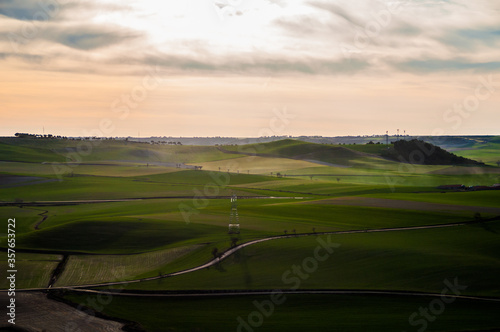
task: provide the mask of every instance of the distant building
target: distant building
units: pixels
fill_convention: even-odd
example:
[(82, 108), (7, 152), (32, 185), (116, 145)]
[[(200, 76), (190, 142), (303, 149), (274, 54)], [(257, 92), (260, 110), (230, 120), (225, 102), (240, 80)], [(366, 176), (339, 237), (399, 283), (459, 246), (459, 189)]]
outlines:
[(473, 191), (482, 190), (488, 190), (495, 189), (491, 186), (472, 186), (468, 188), (471, 190), (475, 190)]
[(447, 190), (461, 190), (465, 189), (465, 186), (461, 184), (456, 184), (454, 185), (442, 185), (437, 187), (438, 189)]

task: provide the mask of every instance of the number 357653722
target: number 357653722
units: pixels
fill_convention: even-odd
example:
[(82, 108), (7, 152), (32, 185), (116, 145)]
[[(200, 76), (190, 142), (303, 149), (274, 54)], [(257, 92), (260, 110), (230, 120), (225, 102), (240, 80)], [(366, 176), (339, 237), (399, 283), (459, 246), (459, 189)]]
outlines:
[(13, 219), (8, 219), (8, 245), (10, 248), (14, 248), (15, 246), (15, 218), (11, 218)]

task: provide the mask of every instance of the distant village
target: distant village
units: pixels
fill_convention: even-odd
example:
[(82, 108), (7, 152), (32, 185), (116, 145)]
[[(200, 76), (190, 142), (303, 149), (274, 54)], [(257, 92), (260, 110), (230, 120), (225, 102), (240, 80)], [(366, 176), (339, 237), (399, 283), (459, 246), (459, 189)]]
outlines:
[(472, 191), (491, 190), (500, 190), (500, 184), (494, 184), (490, 186), (467, 186), (460, 184), (457, 184), (453, 185), (442, 185), (437, 187), (437, 189), (445, 190), (460, 191)]

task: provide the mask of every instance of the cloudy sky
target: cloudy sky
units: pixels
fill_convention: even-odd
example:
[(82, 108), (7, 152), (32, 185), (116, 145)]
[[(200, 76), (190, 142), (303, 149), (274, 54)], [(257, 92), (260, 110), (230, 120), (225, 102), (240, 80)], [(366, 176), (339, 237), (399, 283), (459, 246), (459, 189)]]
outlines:
[(412, 135), (435, 134), (500, 134), (500, 2), (496, 0), (363, 0), (351, 1), (329, 0), (105, 0), (0, 0), (0, 135), (12, 135), (16, 132), (45, 133), (73, 136), (94, 134), (101, 136), (186, 136), (337, 135), (363, 135), (393, 133), (399, 128)]

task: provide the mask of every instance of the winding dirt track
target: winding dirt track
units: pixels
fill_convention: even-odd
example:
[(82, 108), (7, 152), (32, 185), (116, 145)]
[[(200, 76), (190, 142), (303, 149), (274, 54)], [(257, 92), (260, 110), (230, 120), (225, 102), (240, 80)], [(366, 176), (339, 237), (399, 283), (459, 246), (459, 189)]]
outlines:
[[(329, 232), (313, 234), (304, 234), (275, 236), (246, 242), (228, 250), (219, 257), (199, 266), (189, 269), (159, 276), (136, 280), (74, 286), (62, 287), (54, 287), (31, 289), (18, 289), (19, 296), (34, 296), (45, 297), (39, 291), (56, 290), (69, 290), (92, 294), (104, 294), (116, 296), (155, 297), (183, 297), (264, 295), (274, 294), (280, 290), (244, 291), (205, 292), (149, 293), (135, 293), (124, 291), (104, 291), (89, 289), (97, 287), (129, 284), (181, 275), (197, 271), (215, 265), (239, 250), (250, 245), (272, 240), (296, 237), (326, 235), (404, 231), (464, 226), (473, 222), (464, 222), (435, 225), (378, 229)], [(85, 327), (80, 331), (116, 331), (121, 330), (122, 324), (106, 320), (89, 320), (86, 314), (69, 307), (65, 304), (46, 299), (39, 303), (47, 301), (46, 305), (59, 306), (57, 311), (63, 315), (56, 319), (67, 320), (67, 324), (77, 323), (80, 328)], [(378, 291), (372, 290), (281, 290), (286, 294), (309, 294), (342, 295), (374, 295), (397, 296), (428, 297), (442, 298), (443, 294), (439, 293), (408, 292), (395, 290)], [(500, 302), (500, 298), (469, 296), (447, 294), (447, 297), (477, 301)], [(43, 310), (37, 314), (36, 309), (30, 313), (38, 316), (30, 323), (38, 327), (39, 322), (46, 319), (47, 310)], [(5, 298), (7, 290), (1, 290), (0, 299)], [(83, 322), (75, 321), (75, 317), (86, 320)], [(92, 323), (93, 326), (87, 328), (86, 323)], [(33, 302), (31, 297), (28, 302)], [(74, 310), (73, 313), (67, 310)], [(50, 324), (51, 329), (54, 324)], [(103, 324), (98, 326), (93, 324)]]
[[(173, 277), (193, 272), (207, 268), (217, 264), (234, 253), (243, 248), (262, 242), (280, 239), (299, 237), (325, 235), (338, 235), (345, 234), (368, 233), (420, 230), (453, 227), (458, 227), (470, 224), (473, 222), (462, 222), (458, 223), (453, 223), (433, 225), (405, 227), (359, 230), (354, 230), (318, 233), (310, 233), (291, 235), (283, 235), (254, 240), (236, 246), (224, 252), (220, 257), (213, 259), (206, 263), (192, 268), (167, 274), (147, 278), (124, 281), (102, 283), (70, 286), (58, 287), (37, 288), (25, 289), (18, 289), (19, 292), (26, 291), (68, 290), (81, 290), (99, 287), (131, 284), (146, 281), (157, 280), (163, 278)], [(0, 292), (4, 292), (7, 290), (0, 290)]]

